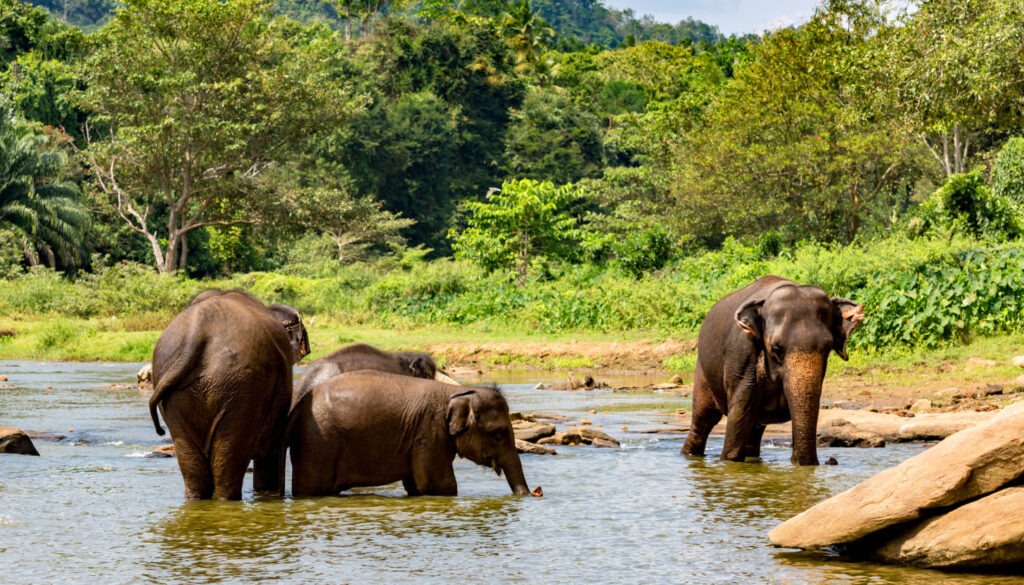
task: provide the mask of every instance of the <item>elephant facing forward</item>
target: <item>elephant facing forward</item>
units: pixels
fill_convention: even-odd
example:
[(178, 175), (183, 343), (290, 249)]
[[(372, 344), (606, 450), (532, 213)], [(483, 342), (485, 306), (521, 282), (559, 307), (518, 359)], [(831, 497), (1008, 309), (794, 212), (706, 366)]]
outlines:
[(243, 480), (250, 461), (254, 460), (254, 490), (284, 494), (284, 438), (292, 391), (292, 365), (309, 352), (308, 337), (297, 310), (283, 305), (266, 306), (246, 292), (212, 290), (201, 293), (169, 324), (156, 343), (152, 363), (154, 391), (148, 406), (157, 434), (164, 435), (157, 413), (158, 407), (170, 431), (185, 484), (186, 499), (240, 499)]
[(457, 495), (457, 483), (452, 464), (456, 454), (504, 475), (514, 495), (530, 495), (516, 448), (507, 403), (495, 388), (456, 386), (435, 381), (372, 371), (360, 371), (336, 376), (310, 390), (294, 408), (291, 415), (289, 441), (292, 466), (292, 493), (297, 496), (332, 495), (354, 487), (383, 485), (401, 480), (409, 495)]
[(847, 361), (846, 345), (849, 335), (863, 319), (863, 307), (848, 299), (830, 297), (819, 287), (805, 286), (773, 276), (766, 276), (722, 299), (711, 308), (700, 329), (694, 382), (691, 430), (682, 449), (684, 455), (703, 455), (708, 435), (724, 414), (727, 418), (726, 436), (721, 459), (738, 461), (759, 456), (761, 438), (767, 424), (792, 420), (793, 445), (792, 462), (801, 465), (817, 465), (816, 430), (821, 391), (829, 355), (832, 351)]

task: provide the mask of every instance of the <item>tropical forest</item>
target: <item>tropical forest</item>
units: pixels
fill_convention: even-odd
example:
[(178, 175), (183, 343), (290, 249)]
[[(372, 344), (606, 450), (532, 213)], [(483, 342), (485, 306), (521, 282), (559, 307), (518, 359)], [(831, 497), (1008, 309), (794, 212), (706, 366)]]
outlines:
[[(361, 333), (387, 345), (461, 339), (692, 339), (713, 302), (767, 273), (790, 278), (863, 303), (866, 317), (849, 343), (863, 355), (906, 355), (1015, 336), (1024, 329), (1024, 8), (1017, 0), (823, 1), (805, 24), (738, 37), (691, 18), (672, 25), (592, 0), (278, 0), (49, 0), (30, 3), (0, 0), (0, 356), (147, 360), (160, 330), (199, 290), (242, 287), (267, 302), (289, 303), (327, 332), (322, 352)], [(667, 358), (668, 369), (692, 369), (692, 354)]]

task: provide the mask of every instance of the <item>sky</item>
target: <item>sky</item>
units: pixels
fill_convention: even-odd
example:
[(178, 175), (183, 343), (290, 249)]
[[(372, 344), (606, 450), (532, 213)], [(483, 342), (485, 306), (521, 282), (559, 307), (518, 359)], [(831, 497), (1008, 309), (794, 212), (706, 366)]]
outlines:
[(658, 21), (673, 24), (690, 17), (718, 27), (724, 35), (754, 33), (806, 22), (813, 13), (814, 9), (821, 4), (821, 0), (603, 0), (605, 6), (617, 9), (632, 9), (637, 18), (650, 14)]

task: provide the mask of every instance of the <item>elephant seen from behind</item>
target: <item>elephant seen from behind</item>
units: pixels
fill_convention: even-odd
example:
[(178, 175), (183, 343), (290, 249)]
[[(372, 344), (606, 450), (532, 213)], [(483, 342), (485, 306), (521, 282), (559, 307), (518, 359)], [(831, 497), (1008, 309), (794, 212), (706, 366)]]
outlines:
[(457, 483), (452, 464), (456, 454), (504, 475), (513, 494), (529, 495), (510, 420), (508, 405), (497, 388), (458, 386), (436, 381), (373, 371), (359, 371), (335, 376), (311, 389), (294, 408), (289, 423), (289, 443), (292, 466), (292, 493), (296, 496), (332, 495), (354, 487), (383, 485), (401, 480), (408, 495), (457, 495)]
[(244, 291), (209, 290), (200, 294), (168, 324), (155, 345), (152, 363), (154, 391), (148, 406), (157, 434), (164, 435), (157, 413), (159, 408), (170, 431), (185, 484), (185, 496), (190, 499), (240, 499), (243, 481), (250, 461), (254, 461), (254, 491), (284, 494), (284, 437), (292, 395), (292, 365), (309, 353), (308, 336), (296, 309), (283, 305), (266, 305)]
[(711, 308), (700, 329), (694, 382), (691, 430), (682, 449), (684, 455), (703, 455), (708, 435), (724, 414), (728, 419), (721, 459), (736, 461), (759, 456), (761, 438), (767, 424), (792, 420), (792, 463), (817, 466), (816, 431), (821, 392), (829, 355), (833, 351), (844, 360), (848, 359), (846, 348), (848, 337), (863, 319), (863, 306), (844, 298), (831, 297), (818, 287), (803, 285), (774, 276), (765, 276), (744, 288), (725, 297)]

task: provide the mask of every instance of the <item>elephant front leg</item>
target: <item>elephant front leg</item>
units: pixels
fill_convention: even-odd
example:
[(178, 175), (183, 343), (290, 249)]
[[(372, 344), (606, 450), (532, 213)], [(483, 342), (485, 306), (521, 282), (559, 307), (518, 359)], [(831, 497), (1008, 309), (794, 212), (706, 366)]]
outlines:
[(423, 495), (417, 486), (416, 481), (414, 477), (410, 476), (403, 479), (402, 482), (404, 488), (409, 496), (418, 496)]
[(409, 495), (434, 495), (452, 496), (457, 495), (457, 482), (451, 460), (432, 452), (429, 448), (425, 448), (418, 454), (414, 454), (412, 463), (414, 488), (419, 494), (412, 494), (406, 484), (406, 489)]
[(754, 385), (744, 379), (730, 394), (728, 416), (725, 440), (721, 456), (722, 460), (741, 462), (745, 460), (747, 447), (755, 425), (754, 398)]

